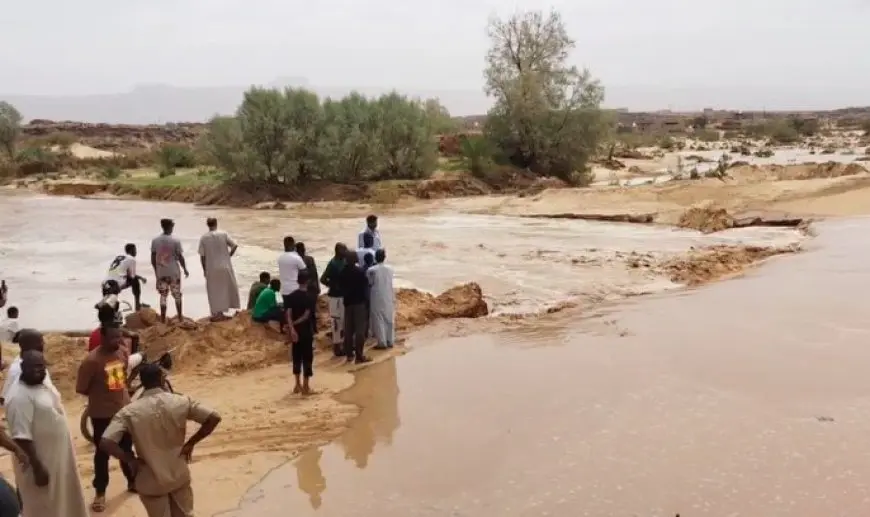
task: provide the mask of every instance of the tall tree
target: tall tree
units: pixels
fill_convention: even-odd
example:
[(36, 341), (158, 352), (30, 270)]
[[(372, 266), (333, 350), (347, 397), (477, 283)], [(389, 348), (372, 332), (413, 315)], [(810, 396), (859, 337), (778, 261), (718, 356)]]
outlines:
[(0, 147), (8, 156), (10, 160), (15, 158), (16, 144), (21, 132), (22, 116), (18, 110), (8, 102), (0, 101)]
[(587, 70), (566, 63), (576, 43), (569, 36), (560, 14), (554, 11), (544, 14), (538, 10), (515, 15), (506, 20), (492, 19), (488, 29), (491, 45), (486, 57), (485, 92), (496, 100), (486, 123), (487, 135), (511, 163), (538, 173), (555, 175), (571, 182), (587, 182), (586, 163), (608, 128), (600, 107), (604, 94), (603, 89)]

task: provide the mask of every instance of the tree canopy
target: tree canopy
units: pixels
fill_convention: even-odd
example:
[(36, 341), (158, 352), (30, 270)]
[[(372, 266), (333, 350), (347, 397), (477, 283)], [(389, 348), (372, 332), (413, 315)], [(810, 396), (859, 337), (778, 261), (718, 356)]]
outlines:
[(609, 129), (607, 119), (600, 108), (605, 91), (587, 70), (566, 63), (576, 43), (570, 38), (559, 12), (532, 11), (515, 15), (505, 20), (492, 18), (489, 25), (490, 48), (486, 57), (485, 92), (496, 100), (487, 117), (486, 133), (504, 160), (537, 173), (556, 176), (573, 183), (588, 182), (587, 161), (597, 150), (598, 144)]
[(16, 148), (16, 144), (21, 132), (21, 128), (22, 116), (16, 108), (7, 102), (0, 100), (0, 149), (7, 155), (10, 160), (15, 158)]

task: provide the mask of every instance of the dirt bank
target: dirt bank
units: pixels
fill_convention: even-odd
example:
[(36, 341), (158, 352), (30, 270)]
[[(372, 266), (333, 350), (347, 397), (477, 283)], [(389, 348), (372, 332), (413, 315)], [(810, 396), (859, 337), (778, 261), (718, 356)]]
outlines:
[(798, 247), (777, 248), (771, 247), (743, 246), (715, 246), (706, 248), (694, 249), (685, 256), (668, 260), (663, 263), (653, 266), (656, 271), (669, 277), (671, 281), (689, 286), (697, 286), (737, 275), (763, 260), (779, 254), (793, 253), (800, 251)]
[[(287, 349), (282, 337), (272, 327), (252, 322), (248, 313), (243, 313), (225, 322), (211, 323), (207, 319), (196, 322), (192, 328), (160, 324), (153, 310), (146, 309), (130, 318), (130, 328), (137, 328), (146, 351), (153, 355), (172, 348), (176, 373), (204, 376), (220, 376), (243, 373), (273, 365), (287, 362)], [(396, 329), (401, 333), (442, 318), (473, 318), (488, 315), (488, 307), (479, 286), (473, 282), (452, 288), (437, 296), (412, 289), (398, 289), (397, 294)], [(85, 339), (62, 335), (49, 335), (47, 347), (53, 380), (64, 395), (72, 395), (77, 368), (86, 351)], [(329, 322), (325, 296), (321, 296), (318, 309), (319, 329), (327, 329)], [(331, 357), (331, 346), (324, 330), (317, 335), (317, 350)]]

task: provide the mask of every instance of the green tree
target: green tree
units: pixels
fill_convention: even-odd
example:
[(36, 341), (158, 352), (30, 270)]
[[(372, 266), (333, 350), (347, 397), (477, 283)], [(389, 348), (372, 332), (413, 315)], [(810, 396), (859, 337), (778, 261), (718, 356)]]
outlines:
[(583, 183), (590, 179), (586, 166), (608, 128), (600, 106), (603, 99), (603, 89), (587, 70), (579, 70), (566, 62), (575, 43), (569, 36), (559, 13), (534, 11), (515, 15), (507, 20), (492, 19), (489, 28), (491, 46), (486, 57), (485, 92), (496, 100), (487, 117), (486, 133), (503, 155), (515, 166), (527, 168), (537, 173), (554, 175), (573, 183)]
[(379, 135), (379, 122), (374, 103), (359, 93), (354, 92), (338, 101), (328, 99), (323, 103), (324, 117), (324, 129), (320, 146), (322, 159), (325, 165), (325, 178), (355, 182), (373, 174), (377, 162), (382, 153)]
[(452, 118), (447, 108), (441, 104), (439, 99), (428, 99), (424, 102), (424, 106), (431, 128), (431, 132), (436, 135), (453, 133), (458, 131), (459, 126), (456, 121)]
[(463, 135), (461, 138), (461, 148), (463, 156), (466, 161), (473, 176), (484, 179), (491, 163), (492, 152), (489, 140), (481, 135)]
[(381, 149), (381, 158), (377, 173), (378, 179), (419, 178), (425, 177), (433, 172), (437, 163), (437, 145), (428, 113), (422, 104), (397, 93), (393, 92), (382, 96), (375, 102), (379, 124), (379, 137)]
[(16, 108), (7, 102), (0, 100), (0, 149), (2, 149), (10, 160), (14, 160), (16, 156), (16, 144), (21, 132), (22, 116)]

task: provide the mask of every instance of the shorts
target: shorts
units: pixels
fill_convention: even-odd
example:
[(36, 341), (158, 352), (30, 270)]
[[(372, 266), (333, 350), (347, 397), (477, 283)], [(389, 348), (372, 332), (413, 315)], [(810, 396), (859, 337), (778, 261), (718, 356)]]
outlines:
[(313, 358), (314, 354), (313, 343), (313, 335), (299, 335), (299, 339), (291, 345), (291, 353), (293, 373), (295, 375), (304, 374), (305, 377), (313, 377)]
[(174, 300), (180, 300), (182, 297), (181, 282), (181, 278), (163, 277), (159, 277), (156, 283), (156, 289), (161, 298), (166, 298), (170, 293)]

